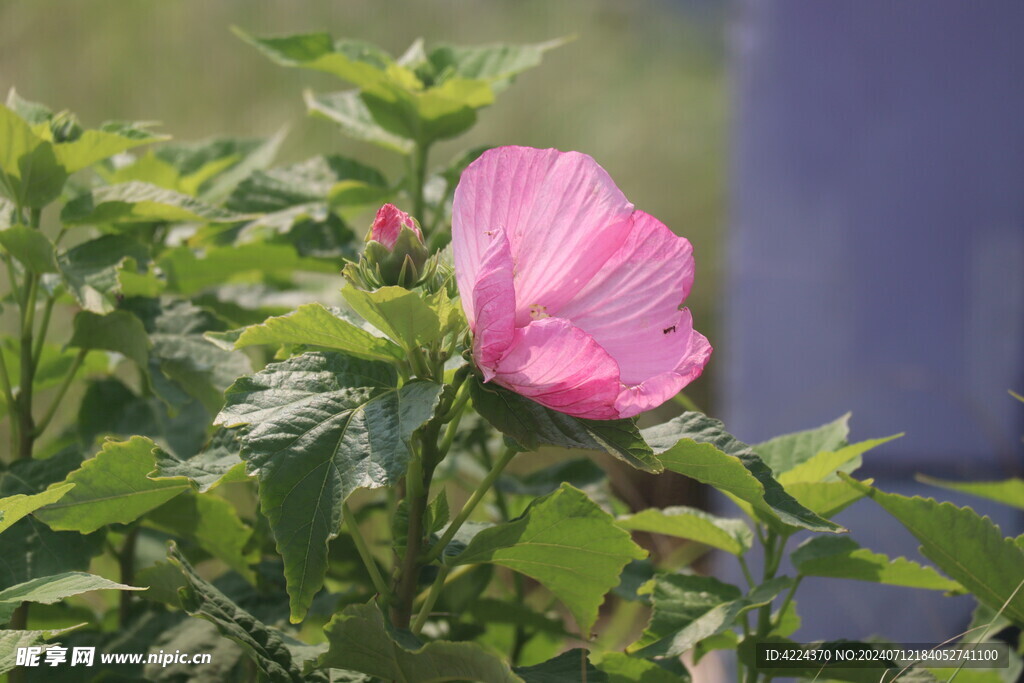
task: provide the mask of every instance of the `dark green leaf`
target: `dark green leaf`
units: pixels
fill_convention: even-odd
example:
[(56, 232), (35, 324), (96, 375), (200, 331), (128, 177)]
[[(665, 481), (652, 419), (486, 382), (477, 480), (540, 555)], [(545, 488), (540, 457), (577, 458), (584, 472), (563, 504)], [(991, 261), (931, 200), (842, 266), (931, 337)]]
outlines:
[(147, 367), (150, 343), (145, 328), (139, 319), (127, 311), (114, 311), (105, 315), (99, 315), (84, 309), (75, 316), (73, 338), (68, 342), (69, 346), (85, 349), (92, 349), (113, 351), (123, 354), (143, 369)]
[(758, 586), (745, 596), (734, 586), (720, 582), (710, 577), (678, 575), (659, 575), (648, 586), (654, 606), (652, 618), (641, 639), (627, 649), (643, 656), (678, 656), (695, 646), (700, 641), (731, 629), (745, 612), (769, 604), (784, 590), (792, 586), (792, 580), (785, 577), (778, 577)]
[(81, 243), (58, 257), (58, 264), (66, 286), (83, 308), (96, 313), (108, 313), (116, 308), (117, 298), (121, 291), (120, 273), (125, 263), (130, 259), (139, 264), (148, 260), (148, 253), (145, 247), (124, 235), (105, 235), (96, 239)]
[(617, 652), (609, 652), (603, 654), (598, 668), (608, 676), (608, 683), (684, 683), (687, 679), (676, 675), (659, 665), (651, 661), (633, 657)]
[(449, 563), (455, 565), (488, 562), (508, 567), (535, 579), (566, 604), (584, 633), (588, 633), (597, 617), (598, 609), (606, 594), (617, 584), (624, 566), (632, 559), (642, 559), (647, 554), (632, 541), (628, 533), (616, 527), (613, 518), (582, 492), (565, 484), (559, 490), (534, 502), (523, 517), (480, 531), (462, 552)]
[(855, 481), (847, 475), (841, 475), (846, 481), (866, 494), (904, 525), (922, 543), (921, 552), (985, 604), (997, 610), (1005, 607), (1003, 614), (1018, 625), (1024, 625), (1024, 590), (1019, 589), (1024, 582), (1024, 551), (1010, 538), (1004, 538), (998, 526), (986, 517), (982, 517), (969, 508), (960, 508), (948, 502), (940, 503), (931, 498), (909, 497), (888, 493)]
[(609, 683), (610, 679), (605, 672), (593, 666), (588, 657), (588, 650), (581, 648), (575, 648), (564, 652), (554, 658), (536, 665), (525, 667), (518, 667), (513, 670), (525, 683)]
[(802, 575), (850, 579), (918, 588), (947, 591), (964, 591), (959, 584), (942, 576), (931, 567), (921, 565), (901, 557), (893, 559), (861, 547), (849, 537), (820, 536), (809, 539), (791, 554), (795, 569)]
[(116, 185), (100, 187), (77, 197), (66, 205), (61, 213), (61, 220), (67, 224), (106, 224), (162, 221), (179, 222), (195, 221), (202, 222), (233, 222), (244, 220), (247, 216), (206, 204), (190, 196), (143, 182), (134, 181)]
[(35, 273), (54, 273), (58, 271), (53, 243), (43, 233), (38, 230), (21, 225), (14, 225), (0, 231), (0, 245), (25, 266)]
[(157, 447), (149, 438), (134, 437), (125, 442), (107, 441), (99, 453), (67, 476), (65, 483), (75, 483), (75, 487), (58, 501), (36, 511), (34, 515), (55, 530), (73, 530), (87, 534), (112, 523), (127, 524), (190, 488), (189, 481), (183, 478), (152, 481), (145, 476), (155, 468), (154, 451)]
[(99, 576), (82, 572), (66, 572), (61, 574), (36, 578), (10, 587), (0, 591), (0, 623), (6, 622), (17, 607), (23, 602), (40, 603), (50, 605), (72, 596), (91, 591), (105, 589), (131, 590), (133, 591), (146, 589), (114, 582)]
[(643, 437), (653, 448), (665, 468), (680, 473), (717, 488), (751, 505), (757, 510), (788, 525), (818, 531), (839, 532), (841, 528), (800, 505), (772, 476), (771, 471), (749, 447), (725, 431), (721, 422), (695, 412), (688, 412), (664, 424), (642, 430)]
[(318, 661), (319, 668), (336, 668), (362, 672), (386, 680), (408, 683), (425, 683), (454, 680), (486, 681), (490, 683), (523, 683), (523, 679), (513, 674), (506, 663), (477, 643), (436, 641), (423, 645), (407, 633), (395, 633), (376, 605), (351, 605), (335, 616), (324, 629), (330, 648)]
[(584, 489), (599, 484), (607, 479), (607, 474), (591, 460), (586, 458), (578, 458), (560, 462), (525, 475), (505, 474), (499, 479), (496, 485), (499, 490), (517, 495), (542, 496), (555, 491), (563, 482), (568, 483), (577, 488)]
[[(253, 173), (240, 184), (228, 199), (227, 206), (231, 210), (246, 213), (269, 213), (299, 205), (328, 201), (330, 197), (336, 195), (340, 198), (347, 193), (347, 201), (339, 203), (356, 204), (377, 200), (388, 192), (387, 181), (379, 171), (358, 161), (337, 155), (317, 156), (297, 164)], [(363, 188), (366, 201), (350, 201), (356, 198), (358, 188)]]
[(282, 635), (256, 619), (199, 576), (172, 542), (167, 556), (184, 574), (188, 584), (179, 593), (183, 609), (191, 615), (200, 617), (214, 624), (222, 634), (240, 645), (254, 662), (261, 675), (272, 681), (290, 681), (296, 683), (303, 683), (310, 679), (304, 678), (283, 641)]
[(641, 436), (634, 420), (588, 420), (571, 416), (551, 410), (526, 398), (493, 384), (483, 384), (472, 378), (471, 392), (474, 407), (491, 425), (526, 448), (532, 450), (544, 445), (595, 450), (607, 452), (644, 471), (659, 473), (664, 468)]
[(154, 479), (186, 477), (194, 483), (200, 492), (206, 492), (223, 482), (240, 481), (246, 479), (245, 466), (239, 455), (241, 447), (237, 433), (231, 430), (221, 429), (216, 432), (203, 450), (192, 457), (183, 458), (158, 450), (156, 457), (156, 472), (149, 476)]
[(31, 515), (17, 522), (5, 531), (2, 536), (3, 546), (13, 551), (4, 553), (4, 560), (0, 565), (0, 587), (12, 586), (38, 577), (54, 575), (72, 571), (86, 571), (89, 567), (91, 558), (102, 550), (104, 538), (103, 532), (85, 535), (74, 532), (55, 532)]
[[(248, 139), (216, 138), (190, 143), (175, 143), (161, 146), (155, 153), (157, 158), (171, 165), (187, 178), (203, 178), (195, 190), (199, 197), (209, 202), (221, 199), (229, 195), (237, 185), (255, 171), (269, 167), (287, 133), (287, 129), (283, 129), (266, 139)], [(212, 168), (216, 168), (215, 174), (208, 171)]]
[(259, 470), (261, 508), (269, 520), (285, 563), (293, 620), (299, 621), (305, 614), (314, 594), (320, 589), (327, 564), (327, 543), (339, 533), (343, 503), (356, 488), (377, 488), (395, 483), (405, 472), (409, 456), (408, 441), (414, 431), (432, 416), (440, 394), (440, 385), (422, 381), (409, 382), (396, 390), (397, 376), (391, 365), (361, 360), (335, 353), (308, 353), (270, 366), (257, 374), (237, 380), (227, 391), (225, 406), (215, 422), (230, 427), (250, 424), (251, 430), (242, 436), (243, 456), (252, 470)]

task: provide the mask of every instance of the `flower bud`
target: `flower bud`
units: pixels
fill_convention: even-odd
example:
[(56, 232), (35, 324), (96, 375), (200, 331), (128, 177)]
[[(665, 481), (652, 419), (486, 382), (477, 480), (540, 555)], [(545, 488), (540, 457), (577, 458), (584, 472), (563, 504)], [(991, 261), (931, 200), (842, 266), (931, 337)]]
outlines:
[(367, 264), (379, 273), (380, 280), (383, 285), (394, 285), (409, 287), (417, 283), (423, 274), (424, 265), (429, 255), (428, 249), (424, 243), (422, 233), (415, 219), (391, 204), (385, 204), (378, 212), (368, 235), (364, 258)]

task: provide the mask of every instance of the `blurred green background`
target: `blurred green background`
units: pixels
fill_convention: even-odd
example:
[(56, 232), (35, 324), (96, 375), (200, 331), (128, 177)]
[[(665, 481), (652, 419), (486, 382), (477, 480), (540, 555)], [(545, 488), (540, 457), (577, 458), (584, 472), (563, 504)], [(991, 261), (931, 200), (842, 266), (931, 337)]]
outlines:
[[(571, 35), (575, 40), (547, 55), (542, 66), (526, 73), (486, 111), (470, 134), (435, 147), (431, 161), (440, 166), (466, 148), (482, 144), (515, 144), (585, 151), (597, 159), (636, 206), (654, 215), (694, 243), (698, 277), (690, 301), (697, 327), (717, 345), (715, 300), (719, 290), (723, 215), (726, 90), (723, 77), (723, 18), (718, 3), (577, 0), (388, 2), (383, 0), (201, 0), (1, 0), (0, 5), (0, 89), (15, 87), (23, 97), (75, 112), (86, 125), (110, 119), (160, 120), (160, 130), (184, 141), (214, 136), (268, 136), (286, 124), (290, 130), (278, 162), (292, 162), (329, 151), (359, 158), (398, 173), (398, 157), (341, 136), (330, 122), (307, 117), (300, 93), (305, 88), (329, 92), (347, 87), (329, 75), (277, 67), (229, 32), (234, 24), (256, 35), (319, 31), (375, 42), (397, 56), (418, 36), (430, 43), (536, 42)], [(687, 392), (706, 410), (713, 405), (714, 358), (707, 374)]]

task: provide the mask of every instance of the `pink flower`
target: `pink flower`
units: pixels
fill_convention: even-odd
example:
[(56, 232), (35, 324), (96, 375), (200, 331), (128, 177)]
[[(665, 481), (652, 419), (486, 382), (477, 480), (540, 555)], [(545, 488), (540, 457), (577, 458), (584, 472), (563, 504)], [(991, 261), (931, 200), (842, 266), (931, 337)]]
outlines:
[(400, 210), (392, 204), (388, 203), (383, 205), (378, 211), (372, 226), (369, 238), (382, 244), (389, 251), (393, 250), (401, 232), (403, 226), (415, 232), (422, 244), (423, 238), (420, 228), (410, 215)]
[(552, 409), (583, 418), (604, 419), (631, 417), (663, 403), (700, 375), (713, 350), (705, 337), (693, 329), (690, 312), (681, 306), (691, 288), (695, 271), (691, 246), (655, 218), (633, 208), (602, 167), (586, 154), (505, 146), (488, 151), (466, 169), (455, 192), (453, 210), (453, 248), (457, 281), (467, 318), (474, 333), (473, 356), (486, 381), (492, 381)]

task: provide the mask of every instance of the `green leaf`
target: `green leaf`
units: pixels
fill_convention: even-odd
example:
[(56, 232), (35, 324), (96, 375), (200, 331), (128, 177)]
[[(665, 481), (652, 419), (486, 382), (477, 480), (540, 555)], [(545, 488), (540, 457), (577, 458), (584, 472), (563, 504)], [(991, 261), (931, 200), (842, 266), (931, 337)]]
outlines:
[[(85, 624), (79, 624), (70, 628), (55, 630), (8, 630), (0, 629), (0, 675), (10, 672), (17, 666), (17, 653), (20, 648), (35, 647), (47, 648), (44, 640), (79, 627)], [(39, 661), (45, 661), (42, 656)], [(54, 642), (50, 646), (59, 644)]]
[(155, 134), (145, 129), (142, 125), (133, 123), (107, 123), (97, 130), (85, 130), (76, 140), (53, 144), (57, 160), (68, 174), (87, 167), (97, 162), (141, 145), (167, 140), (170, 136)]
[(14, 225), (0, 231), (0, 245), (19, 261), (34, 273), (57, 273), (57, 266), (54, 247), (51, 241), (39, 230), (21, 225)]
[(264, 345), (301, 344), (342, 351), (350, 355), (368, 360), (396, 361), (405, 359), (405, 355), (402, 350), (386, 339), (372, 335), (317, 303), (309, 303), (301, 306), (293, 312), (283, 316), (272, 317), (259, 324), (224, 333), (208, 333), (206, 337), (224, 348), (238, 349), (254, 345)]
[(785, 577), (778, 577), (756, 587), (747, 595), (742, 595), (738, 588), (709, 577), (675, 574), (663, 574), (648, 583), (645, 589), (651, 594), (654, 610), (650, 621), (641, 638), (626, 650), (644, 656), (679, 656), (703, 640), (731, 629), (745, 612), (771, 603), (774, 598), (792, 585), (792, 580)]
[(922, 544), (920, 551), (951, 577), (976, 596), (978, 600), (997, 610), (1005, 606), (1004, 615), (1018, 625), (1024, 625), (1024, 590), (1018, 590), (1024, 581), (1024, 551), (1009, 538), (1004, 538), (998, 526), (986, 517), (982, 517), (969, 508), (961, 508), (947, 502), (940, 503), (931, 498), (909, 497), (887, 493), (854, 480), (847, 475), (839, 475), (871, 498), (904, 525)]
[(36, 511), (35, 516), (55, 530), (72, 530), (87, 534), (111, 523), (127, 524), (191, 487), (185, 478), (154, 481), (145, 476), (155, 468), (154, 450), (156, 446), (149, 438), (134, 437), (124, 442), (108, 440), (96, 456), (83, 462), (82, 466), (68, 475), (65, 482), (76, 484), (75, 488), (63, 496), (61, 500)]
[(178, 293), (189, 295), (211, 287), (218, 287), (236, 281), (260, 282), (268, 278), (289, 279), (295, 271), (336, 273), (339, 267), (334, 263), (300, 257), (292, 245), (255, 243), (219, 248), (208, 248), (200, 255), (185, 245), (164, 252), (158, 260), (158, 265), (167, 275), (170, 288)]
[(77, 197), (66, 204), (61, 213), (61, 220), (67, 224), (108, 224), (162, 221), (177, 222), (233, 222), (245, 220), (248, 216), (212, 206), (187, 195), (139, 181), (134, 181), (115, 185), (99, 187)]
[(199, 492), (204, 493), (222, 483), (245, 480), (247, 477), (244, 464), (239, 455), (241, 445), (238, 441), (236, 432), (223, 429), (216, 432), (202, 451), (191, 457), (182, 458), (162, 450), (156, 452), (156, 471), (148, 476), (155, 480), (171, 478), (186, 477), (195, 484)]
[(651, 508), (617, 519), (616, 524), (625, 529), (660, 534), (697, 541), (736, 555), (742, 555), (752, 547), (753, 534), (750, 528), (743, 520), (722, 518), (692, 507), (679, 506), (662, 509)]
[(23, 518), (4, 531), (2, 538), (4, 547), (16, 550), (4, 553), (4, 562), (0, 563), (0, 587), (15, 585), (37, 577), (59, 574), (70, 571), (84, 571), (89, 568), (91, 558), (102, 550), (104, 537), (103, 533), (84, 535), (74, 532), (58, 532), (52, 530), (32, 515)]
[[(264, 171), (257, 171), (240, 183), (225, 204), (231, 210), (246, 213), (269, 213), (299, 205), (324, 202), (334, 195), (336, 200), (333, 204), (358, 204), (376, 201), (389, 192), (387, 181), (379, 171), (358, 161), (337, 155), (327, 155), (314, 157), (300, 163)], [(365, 201), (351, 201), (359, 198), (360, 188)]]
[(143, 369), (147, 367), (149, 355), (150, 341), (142, 322), (135, 316), (125, 311), (114, 311), (105, 315), (100, 315), (84, 309), (76, 315), (74, 321), (74, 332), (68, 345), (82, 349), (93, 349), (113, 351), (123, 354)]
[(249, 566), (259, 559), (255, 553), (245, 551), (253, 530), (243, 523), (234, 507), (227, 500), (211, 495), (202, 495), (189, 493), (175, 498), (148, 513), (143, 521), (146, 525), (196, 542), (198, 546), (220, 559), (251, 583), (255, 583), (256, 576)]
[(0, 191), (21, 207), (41, 208), (58, 197), (67, 177), (67, 173), (56, 158), (52, 144), (36, 135), (27, 122), (6, 106), (0, 104), (0, 140), (4, 140), (0, 152)]
[(129, 259), (139, 264), (148, 260), (148, 253), (144, 246), (124, 235), (105, 235), (96, 239), (83, 242), (58, 257), (58, 263), (64, 283), (81, 306), (95, 313), (109, 313), (117, 307), (117, 297), (122, 288), (119, 276)]
[(752, 449), (777, 476), (808, 460), (822, 451), (835, 451), (846, 445), (849, 428), (848, 424), (851, 414), (847, 413), (833, 422), (817, 428), (776, 437), (768, 441), (753, 445)]
[(168, 559), (179, 568), (187, 581), (187, 585), (179, 590), (182, 608), (191, 615), (202, 618), (214, 624), (221, 634), (240, 645), (254, 662), (260, 674), (271, 681), (287, 681), (302, 683), (306, 681), (285, 644), (281, 633), (268, 627), (233, 602), (219, 590), (201, 578), (172, 542), (168, 552)]
[(0, 623), (8, 621), (16, 608), (23, 602), (40, 603), (50, 605), (71, 596), (95, 590), (111, 589), (137, 591), (146, 589), (114, 582), (99, 576), (82, 572), (68, 572), (56, 575), (37, 578), (0, 590)]
[(486, 681), (490, 683), (523, 683), (523, 679), (513, 673), (504, 661), (477, 643), (436, 641), (423, 645), (406, 633), (396, 633), (376, 605), (372, 604), (351, 605), (335, 616), (324, 629), (330, 649), (318, 659), (318, 668), (335, 668), (361, 672), (386, 680), (404, 683), (427, 683), (437, 681), (460, 680)]
[(0, 534), (25, 516), (45, 505), (56, 502), (75, 486), (74, 484), (63, 484), (34, 495), (17, 494), (0, 499)]
[(750, 504), (757, 510), (788, 525), (817, 531), (838, 532), (844, 529), (800, 505), (772, 476), (771, 471), (749, 447), (725, 431), (721, 422), (695, 412), (688, 412), (666, 423), (642, 430), (643, 437), (652, 447), (665, 468), (701, 481)]
[(511, 473), (505, 473), (497, 480), (496, 487), (506, 493), (536, 497), (542, 496), (557, 490), (562, 483), (568, 483), (577, 488), (584, 489), (597, 485), (607, 480), (607, 474), (603, 469), (588, 458), (579, 458), (557, 462), (547, 467), (522, 475)]
[(393, 484), (404, 475), (410, 455), (408, 445), (411, 434), (433, 415), (440, 393), (441, 385), (423, 381), (412, 381), (396, 389), (397, 375), (391, 365), (357, 359), (336, 353), (309, 353), (267, 366), (263, 371), (238, 380), (227, 390), (225, 407), (214, 422), (230, 427), (250, 425), (252, 429), (242, 436), (243, 458), (259, 473), (261, 509), (268, 518), (284, 562), (293, 622), (303, 618), (315, 593), (320, 589), (327, 566), (328, 541), (337, 536), (342, 519), (342, 504), (356, 488), (377, 488)]
[(603, 654), (598, 667), (602, 671), (608, 676), (608, 683), (684, 683), (687, 679), (677, 676), (654, 662), (629, 656), (619, 652), (609, 652)]
[(1012, 478), (1000, 481), (983, 481), (963, 482), (947, 481), (923, 475), (918, 475), (917, 479), (922, 482), (931, 485), (972, 495), (1002, 503), (1020, 509), (1024, 509), (1024, 479), (1018, 478)]
[(405, 349), (428, 346), (439, 339), (442, 333), (441, 323), (438, 314), (418, 292), (395, 286), (388, 286), (372, 291), (359, 290), (349, 285), (342, 290), (343, 297), (358, 314)]
[(957, 592), (964, 590), (957, 582), (947, 579), (931, 568), (901, 557), (893, 559), (861, 547), (849, 537), (821, 536), (810, 538), (791, 554), (795, 569), (802, 575), (849, 579), (917, 588)]
[(777, 479), (779, 483), (788, 488), (790, 484), (802, 482), (837, 481), (836, 472), (841, 471), (850, 473), (860, 467), (862, 454), (879, 446), (902, 436), (902, 433), (888, 437), (867, 440), (841, 447), (834, 451), (821, 451), (805, 461), (778, 475)]
[(303, 95), (310, 114), (336, 123), (346, 135), (355, 139), (373, 144), (406, 155), (411, 153), (415, 143), (410, 139), (393, 133), (378, 124), (357, 90), (353, 90), (324, 94), (316, 94), (307, 89)]
[(564, 484), (559, 490), (534, 502), (521, 518), (483, 530), (477, 534), (465, 549), (450, 562), (454, 565), (487, 562), (507, 567), (531, 577), (546, 587), (570, 609), (583, 633), (589, 633), (605, 595), (617, 584), (624, 566), (631, 560), (646, 558), (646, 553), (632, 541), (628, 533), (616, 527), (613, 518), (579, 490)]
[(494, 427), (527, 449), (533, 450), (543, 445), (604, 451), (643, 471), (656, 473), (665, 469), (642, 437), (633, 419), (611, 420), (587, 420), (551, 410), (515, 393), (493, 384), (482, 384), (474, 378), (470, 387), (474, 409)]
[(600, 670), (591, 663), (588, 658), (589, 650), (582, 648), (576, 648), (566, 651), (551, 659), (536, 665), (517, 667), (512, 670), (526, 683), (567, 683), (571, 682), (590, 683), (607, 683), (611, 680), (604, 671)]
[[(863, 498), (865, 494), (842, 481), (830, 482), (804, 482), (792, 483), (786, 486), (786, 491), (791, 495), (802, 505), (820, 516), (830, 519), (853, 503)], [(874, 479), (868, 479), (863, 482), (869, 485), (873, 483)]]
[(458, 46), (445, 44), (436, 46), (430, 51), (428, 59), (433, 68), (439, 73), (449, 70), (463, 78), (488, 81), (495, 92), (503, 90), (509, 85), (517, 74), (540, 65), (545, 52), (563, 45), (570, 40), (564, 38), (541, 43), (520, 45), (506, 44), (479, 46)]

